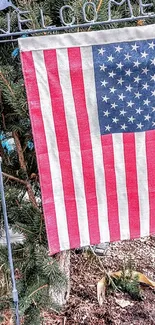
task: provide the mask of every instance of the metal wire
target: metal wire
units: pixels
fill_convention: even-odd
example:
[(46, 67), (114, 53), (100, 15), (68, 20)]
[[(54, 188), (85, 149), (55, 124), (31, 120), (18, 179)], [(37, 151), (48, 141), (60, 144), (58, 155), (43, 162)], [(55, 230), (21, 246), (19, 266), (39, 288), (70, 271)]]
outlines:
[(15, 309), (16, 325), (20, 325), (19, 313), (18, 298), (18, 293), (16, 288), (16, 284), (14, 270), (12, 254), (11, 242), (10, 239), (9, 228), (7, 212), (6, 206), (4, 189), (2, 171), (2, 166), (1, 168), (2, 163), (2, 159), (0, 156), (0, 189), (2, 205), (4, 219), (4, 223), (5, 227), (6, 237), (8, 252), (8, 258), (10, 267), (12, 284), (12, 292), (14, 305)]
[[(155, 18), (155, 12), (146, 13), (143, 11), (147, 8), (150, 8), (154, 5), (151, 3), (143, 4), (142, 0), (139, 0), (139, 10), (140, 14), (136, 17), (133, 13), (133, 9), (130, 0), (123, 0), (119, 2), (115, 0), (109, 0), (107, 9), (108, 11), (108, 19), (105, 21), (97, 21), (98, 15), (98, 10), (94, 2), (90, 2), (86, 1), (82, 7), (83, 19), (84, 23), (76, 24), (76, 21), (73, 8), (71, 5), (65, 5), (61, 7), (59, 12), (60, 20), (63, 26), (45, 26), (43, 10), (40, 8), (41, 25), (40, 29), (28, 29), (26, 30), (22, 29), (22, 25), (26, 22), (30, 21), (30, 19), (21, 19), (21, 15), (30, 13), (27, 11), (22, 11), (18, 8), (16, 8), (17, 17), (18, 21), (18, 26), (19, 30), (15, 32), (10, 30), (11, 22), (11, 17), (9, 12), (7, 15), (7, 31), (0, 29), (1, 34), (0, 35), (0, 43), (11, 42), (16, 42), (21, 35), (31, 35), (41, 33), (52, 33), (64, 31), (70, 31), (74, 29), (94, 27), (97, 26), (101, 26), (118, 23), (122, 23), (135, 21)], [(112, 19), (112, 6), (114, 5), (120, 7), (125, 3), (128, 7), (130, 16), (126, 18), (116, 19)], [(91, 6), (94, 13), (94, 18), (91, 20), (87, 20), (86, 9), (89, 6)], [(72, 13), (71, 22), (65, 22), (64, 16), (67, 9)], [(8, 4), (9, 7), (13, 5)], [(10, 0), (9, 4), (12, 1)]]
[[(39, 33), (52, 33), (60, 31), (65, 31), (78, 28), (86, 28), (95, 26), (112, 24), (117, 23), (128, 22), (148, 19), (149, 18), (155, 18), (155, 14), (153, 15), (147, 15), (143, 16), (133, 17), (118, 19), (114, 19), (102, 22), (95, 22), (73, 25), (57, 27), (50, 27), (42, 29), (32, 30), (25, 30), (21, 32), (17, 32), (0, 35), (0, 43), (5, 43), (5, 39), (1, 40), (1, 38), (10, 37), (16, 37), (24, 35), (31, 35)], [(6, 42), (18, 41), (18, 39), (13, 39), (15, 40), (10, 39)]]

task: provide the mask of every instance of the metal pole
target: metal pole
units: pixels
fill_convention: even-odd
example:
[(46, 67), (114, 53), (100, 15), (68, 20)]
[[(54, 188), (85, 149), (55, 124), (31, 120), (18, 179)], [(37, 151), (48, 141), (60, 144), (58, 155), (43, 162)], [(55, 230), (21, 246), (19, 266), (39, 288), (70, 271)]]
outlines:
[(2, 159), (0, 156), (0, 189), (2, 204), (4, 219), (4, 223), (5, 227), (6, 237), (8, 252), (8, 258), (10, 266), (11, 276), (12, 284), (12, 288), (13, 300), (15, 308), (16, 324), (16, 325), (20, 325), (19, 313), (18, 302), (18, 293), (16, 288), (16, 284), (14, 270), (13, 262), (11, 245), (10, 238), (9, 229), (8, 218), (7, 214), (5, 198), (3, 181), (2, 170), (2, 166), (1, 168), (2, 163)]

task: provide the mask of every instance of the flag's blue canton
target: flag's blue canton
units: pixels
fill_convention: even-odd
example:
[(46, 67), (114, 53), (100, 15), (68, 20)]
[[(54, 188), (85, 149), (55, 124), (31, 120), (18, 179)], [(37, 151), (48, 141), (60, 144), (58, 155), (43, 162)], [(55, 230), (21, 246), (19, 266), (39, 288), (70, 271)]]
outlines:
[(155, 129), (155, 40), (143, 40), (145, 41), (128, 42), (116, 43), (97, 46), (93, 46), (93, 51), (96, 87), (99, 119), (101, 134), (117, 133), (124, 132), (137, 132)]

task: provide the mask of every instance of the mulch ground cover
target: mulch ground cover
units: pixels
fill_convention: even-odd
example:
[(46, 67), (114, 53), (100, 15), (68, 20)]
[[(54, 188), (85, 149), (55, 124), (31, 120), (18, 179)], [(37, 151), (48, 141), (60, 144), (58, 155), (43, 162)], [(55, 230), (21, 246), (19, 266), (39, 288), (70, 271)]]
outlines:
[[(132, 262), (134, 269), (143, 273), (151, 279), (155, 281), (155, 237), (149, 237), (137, 240), (128, 241), (113, 243), (108, 246), (101, 258), (96, 258), (91, 252), (86, 250), (78, 254), (74, 251), (72, 252), (71, 259), (71, 289), (70, 298), (67, 304), (61, 313), (57, 314), (51, 311), (51, 313), (44, 313), (44, 318), (43, 325), (126, 325), (155, 325), (155, 290), (149, 287), (145, 286), (142, 287), (142, 300), (133, 300), (129, 294), (113, 290), (106, 292), (106, 298), (104, 304), (100, 307), (97, 300), (96, 287), (98, 281), (104, 276), (104, 269), (108, 272), (120, 270), (128, 261)], [(129, 305), (123, 308), (120, 303), (123, 299)]]

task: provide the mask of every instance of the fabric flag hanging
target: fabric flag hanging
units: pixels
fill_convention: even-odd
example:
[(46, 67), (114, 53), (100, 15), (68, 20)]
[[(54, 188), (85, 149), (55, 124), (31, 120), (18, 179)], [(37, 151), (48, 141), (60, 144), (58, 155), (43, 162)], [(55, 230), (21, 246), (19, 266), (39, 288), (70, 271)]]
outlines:
[(103, 242), (137, 238), (155, 233), (155, 25), (139, 27), (132, 27), (120, 29), (34, 37), (19, 40), (23, 70), (28, 100), (39, 171), (45, 220), (49, 246), (50, 254), (54, 254), (60, 251), (81, 246), (97, 244)]

